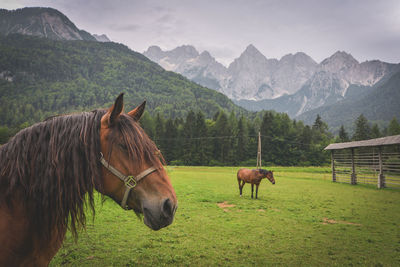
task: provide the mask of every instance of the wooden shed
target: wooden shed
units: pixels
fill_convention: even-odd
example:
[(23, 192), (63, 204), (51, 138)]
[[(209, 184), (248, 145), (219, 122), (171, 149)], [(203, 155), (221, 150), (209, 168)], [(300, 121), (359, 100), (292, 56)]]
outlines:
[(343, 182), (353, 184), (361, 183), (366, 184), (376, 184), (378, 188), (391, 187), (400, 187), (400, 135), (386, 137), (367, 140), (341, 143), (335, 143), (328, 145), (325, 150), (331, 150), (332, 182)]

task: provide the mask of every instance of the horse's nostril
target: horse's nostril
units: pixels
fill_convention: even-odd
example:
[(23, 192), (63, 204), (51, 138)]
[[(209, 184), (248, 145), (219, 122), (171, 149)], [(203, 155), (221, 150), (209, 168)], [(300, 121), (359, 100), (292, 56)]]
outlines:
[(163, 204), (162, 206), (162, 210), (165, 216), (169, 217), (173, 215), (174, 212), (174, 208), (172, 203), (170, 199), (168, 198), (166, 199), (165, 199)]

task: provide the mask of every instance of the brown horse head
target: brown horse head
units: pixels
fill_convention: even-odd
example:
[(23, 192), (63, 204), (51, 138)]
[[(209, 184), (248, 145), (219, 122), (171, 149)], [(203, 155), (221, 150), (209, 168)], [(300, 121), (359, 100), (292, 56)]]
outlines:
[(102, 193), (109, 196), (126, 209), (133, 209), (135, 213), (144, 215), (144, 223), (153, 230), (157, 230), (172, 223), (177, 206), (177, 201), (175, 192), (168, 177), (166, 172), (163, 167), (163, 158), (156, 146), (150, 139), (139, 125), (138, 121), (143, 113), (145, 106), (145, 101), (140, 105), (128, 113), (123, 113), (123, 93), (116, 100), (114, 104), (101, 118), (100, 140), (101, 146), (103, 169), (102, 167), (103, 184)]
[(260, 172), (263, 176), (263, 178), (267, 178), (272, 184), (275, 184), (275, 180), (273, 175), (273, 171), (269, 171), (264, 169), (260, 169)]

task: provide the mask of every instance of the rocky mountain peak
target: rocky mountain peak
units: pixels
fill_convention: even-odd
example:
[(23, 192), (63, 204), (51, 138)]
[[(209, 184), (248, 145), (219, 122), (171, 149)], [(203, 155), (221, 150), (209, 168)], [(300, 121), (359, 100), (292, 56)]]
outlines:
[(204, 51), (198, 56), (198, 60), (204, 64), (210, 64), (214, 62), (215, 62), (215, 60), (208, 51)]
[(265, 58), (265, 57), (254, 45), (250, 44), (251, 45), (248, 45), (244, 51), (240, 56), (239, 58), (247, 57), (254, 58)]
[(154, 46), (150, 46), (147, 50), (146, 52), (149, 53), (155, 53), (162, 52), (161, 48), (159, 46), (153, 45)]
[(93, 37), (95, 37), (97, 41), (102, 42), (111, 42), (111, 40), (104, 34), (99, 35), (95, 34), (93, 34)]
[(338, 51), (328, 58), (322, 61), (320, 65), (322, 69), (330, 72), (337, 73), (344, 71), (347, 69), (353, 68), (359, 65), (359, 63), (352, 55), (347, 53), (343, 51)]
[(299, 52), (295, 54), (288, 54), (282, 57), (279, 61), (279, 65), (291, 64), (298, 65), (307, 65), (311, 67), (314, 67), (318, 65), (311, 57), (306, 54), (302, 52)]
[(169, 52), (172, 57), (178, 58), (183, 60), (184, 59), (188, 59), (197, 57), (199, 54), (198, 52), (193, 46), (189, 45), (183, 45), (174, 49)]
[(14, 33), (43, 37), (55, 40), (87, 40), (96, 41), (96, 38), (85, 31), (79, 29), (63, 14), (57, 10), (50, 8), (21, 8), (23, 9), (11, 10), (6, 10), (4, 9), (0, 10), (0, 33), (6, 35)]
[(237, 58), (229, 65), (228, 70), (235, 73), (239, 71), (245, 71), (243, 70), (251, 71), (262, 68), (264, 69), (267, 68), (268, 64), (267, 59), (258, 49), (253, 46), (255, 45), (250, 44), (239, 57), (240, 58)]
[(209, 59), (213, 59), (213, 58), (209, 52), (207, 51), (203, 51), (200, 55), (199, 57), (202, 58)]
[(153, 45), (154, 46), (150, 46), (143, 54), (147, 57), (153, 61), (157, 62), (164, 57), (164, 53), (161, 49), (160, 47)]

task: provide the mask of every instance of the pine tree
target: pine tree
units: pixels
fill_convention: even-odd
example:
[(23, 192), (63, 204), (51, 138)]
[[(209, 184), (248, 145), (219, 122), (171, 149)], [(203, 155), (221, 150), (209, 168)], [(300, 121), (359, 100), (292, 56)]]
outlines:
[(368, 121), (364, 116), (362, 113), (356, 120), (355, 123), (355, 132), (352, 139), (356, 141), (370, 139), (371, 135), (371, 129), (369, 125)]
[(378, 138), (382, 136), (381, 132), (378, 125), (376, 123), (374, 124), (373, 125), (371, 129), (371, 136), (369, 137), (374, 138)]
[(342, 124), (339, 131), (339, 138), (340, 142), (346, 142), (350, 141), (349, 138), (348, 134), (345, 130), (344, 126)]
[(187, 115), (185, 123), (183, 126), (183, 131), (182, 135), (183, 141), (183, 157), (182, 159), (186, 166), (187, 165), (193, 165), (193, 160), (195, 153), (195, 145), (194, 140), (196, 127), (195, 122), (196, 119), (195, 114), (192, 110), (190, 110)]
[(313, 129), (316, 130), (317, 130), (321, 133), (324, 134), (326, 133), (328, 129), (328, 125), (324, 122), (323, 123), (322, 119), (318, 113), (315, 121), (313, 125)]
[(254, 159), (255, 164), (253, 165), (256, 165), (256, 161), (258, 144), (258, 133), (260, 128), (259, 127), (256, 131), (256, 128), (254, 124), (251, 120), (248, 120), (246, 125), (248, 136), (248, 141), (246, 150), (247, 150), (246, 160), (249, 159)]
[(140, 120), (140, 124), (141, 126), (149, 137), (152, 139), (154, 138), (155, 127), (153, 119), (150, 114), (149, 114), (146, 110)]
[(231, 111), (228, 121), (229, 127), (231, 130), (229, 135), (233, 137), (228, 139), (229, 143), (229, 147), (227, 160), (230, 164), (231, 165), (238, 165), (239, 161), (238, 162), (237, 156), (235, 152), (238, 145), (237, 134), (238, 130), (237, 125), (238, 127), (238, 122), (234, 111)]
[(299, 139), (301, 151), (300, 162), (303, 162), (303, 164), (309, 165), (311, 161), (309, 155), (311, 150), (313, 139), (312, 141), (313, 135), (313, 133), (311, 127), (308, 125), (306, 125), (303, 129), (301, 135)]
[(237, 134), (237, 145), (235, 151), (236, 160), (238, 163), (243, 161), (246, 159), (247, 153), (248, 138), (247, 135), (248, 135), (247, 130), (245, 118), (244, 119), (243, 114), (238, 121)]
[(274, 120), (274, 116), (272, 112), (268, 111), (264, 114), (261, 124), (260, 129), (260, 130), (262, 137), (262, 157), (264, 161), (269, 162), (273, 162), (274, 158), (274, 154), (276, 142), (274, 142), (275, 136), (274, 131), (276, 127)]
[(215, 123), (214, 129), (214, 133), (216, 138), (214, 140), (214, 156), (216, 160), (223, 164), (229, 164), (228, 160), (228, 156), (230, 148), (230, 144), (231, 132), (230, 126), (228, 122), (228, 118), (226, 114), (221, 110)]
[(390, 136), (393, 135), (399, 135), (400, 133), (400, 125), (394, 116), (393, 118), (390, 122), (388, 128), (388, 133)]
[(8, 140), (10, 136), (10, 131), (8, 127), (4, 126), (0, 126), (0, 145), (3, 144), (5, 144)]
[(197, 165), (207, 165), (209, 161), (210, 151), (211, 148), (209, 144), (209, 140), (207, 139), (208, 135), (207, 127), (205, 119), (203, 112), (199, 111), (196, 115), (195, 130), (195, 137), (198, 138), (194, 140), (195, 145), (194, 156), (194, 164)]
[(164, 118), (159, 114), (161, 113), (157, 113), (155, 121), (155, 125), (154, 140), (159, 147), (159, 149), (163, 151), (166, 141), (163, 137), (165, 136)]
[(165, 125), (165, 130), (163, 138), (165, 140), (164, 145), (163, 153), (165, 160), (166, 158), (167, 163), (170, 163), (172, 161), (177, 159), (177, 150), (178, 132), (177, 128), (174, 122), (170, 117), (166, 122)]

